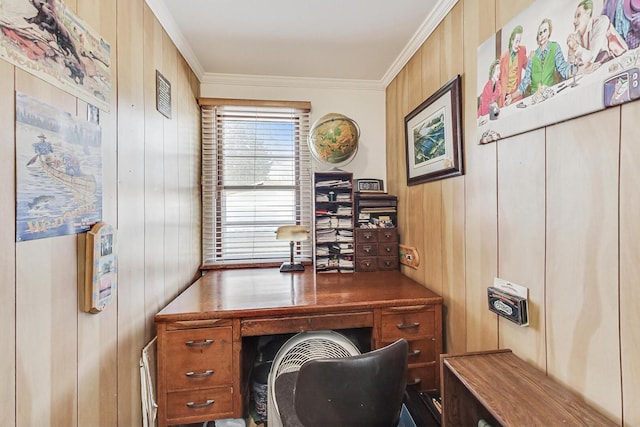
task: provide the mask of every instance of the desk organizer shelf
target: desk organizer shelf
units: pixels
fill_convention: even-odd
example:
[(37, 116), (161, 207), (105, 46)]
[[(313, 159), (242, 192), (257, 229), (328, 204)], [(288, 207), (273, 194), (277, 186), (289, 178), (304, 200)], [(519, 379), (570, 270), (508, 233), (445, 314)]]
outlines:
[(314, 226), (315, 238), (315, 245), (314, 256), (316, 272), (354, 272), (353, 199), (353, 174), (346, 172), (315, 172), (314, 177), (314, 202), (315, 222)]

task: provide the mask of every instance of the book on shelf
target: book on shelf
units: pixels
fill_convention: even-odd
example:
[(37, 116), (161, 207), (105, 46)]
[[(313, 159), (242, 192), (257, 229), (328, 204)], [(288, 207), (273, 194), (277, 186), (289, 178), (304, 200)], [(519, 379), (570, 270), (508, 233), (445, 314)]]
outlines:
[(336, 179), (332, 180), (324, 180), (316, 182), (316, 188), (342, 188), (349, 189), (353, 186), (352, 185), (350, 180), (345, 180)]
[(352, 215), (352, 210), (351, 206), (341, 205), (340, 204), (337, 208), (336, 214), (339, 215), (348, 216)]

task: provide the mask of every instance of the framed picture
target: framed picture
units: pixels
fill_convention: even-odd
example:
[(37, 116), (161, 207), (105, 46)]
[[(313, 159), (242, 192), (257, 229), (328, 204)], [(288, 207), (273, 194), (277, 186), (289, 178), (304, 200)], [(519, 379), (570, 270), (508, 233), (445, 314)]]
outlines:
[(457, 75), (405, 117), (406, 162), (407, 170), (407, 184), (411, 185), (456, 176), (463, 175), (461, 112), (461, 77)]

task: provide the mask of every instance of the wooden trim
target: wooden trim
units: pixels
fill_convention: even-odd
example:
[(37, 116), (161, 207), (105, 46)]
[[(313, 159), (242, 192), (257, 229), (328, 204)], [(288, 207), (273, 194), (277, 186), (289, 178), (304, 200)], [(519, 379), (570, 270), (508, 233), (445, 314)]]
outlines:
[(224, 98), (202, 98), (203, 97), (197, 99), (200, 106), (222, 106), (226, 105), (237, 106), (246, 106), (269, 107), (296, 108), (311, 111), (311, 102), (307, 101), (289, 101), (267, 100), (234, 99)]

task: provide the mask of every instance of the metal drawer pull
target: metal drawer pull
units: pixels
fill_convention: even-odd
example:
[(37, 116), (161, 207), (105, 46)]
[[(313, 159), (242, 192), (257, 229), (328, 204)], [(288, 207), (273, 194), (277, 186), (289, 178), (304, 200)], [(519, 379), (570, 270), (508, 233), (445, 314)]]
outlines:
[(214, 340), (208, 339), (202, 341), (196, 342), (192, 340), (185, 342), (185, 345), (193, 347), (196, 346), (208, 346), (212, 344), (213, 344)]
[(403, 329), (418, 328), (420, 325), (420, 323), (416, 322), (417, 323), (409, 324), (398, 324), (396, 325), (398, 329)]
[(215, 402), (213, 401), (215, 400), (209, 399), (204, 402), (200, 403), (190, 402), (186, 403), (186, 406), (192, 409), (194, 409), (206, 407), (211, 405)]
[(192, 378), (199, 378), (211, 376), (214, 372), (214, 370), (206, 370), (206, 371), (198, 373), (192, 372), (193, 371), (187, 372), (185, 374), (186, 376)]
[(414, 351), (410, 354), (409, 353), (409, 357), (413, 357), (417, 356), (421, 354), (421, 350), (417, 349), (416, 350), (412, 350)]
[(365, 234), (364, 237), (366, 240), (370, 240), (372, 237), (372, 235), (370, 234)]
[(407, 386), (415, 386), (421, 383), (421, 379), (419, 378), (415, 378), (413, 382), (411, 383), (407, 383)]

